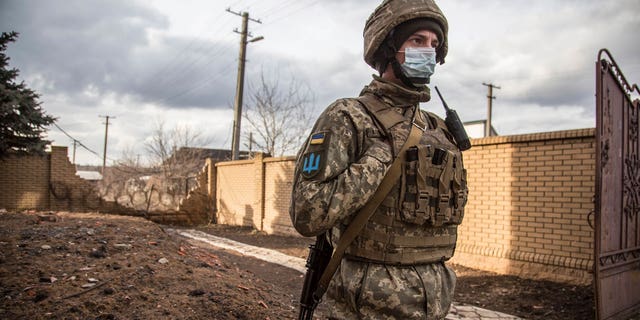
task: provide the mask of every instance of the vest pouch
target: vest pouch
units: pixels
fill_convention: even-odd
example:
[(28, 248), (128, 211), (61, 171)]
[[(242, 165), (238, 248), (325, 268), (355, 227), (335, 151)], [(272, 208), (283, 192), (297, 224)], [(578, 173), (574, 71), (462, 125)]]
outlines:
[(468, 198), (467, 177), (467, 173), (466, 169), (456, 168), (456, 176), (453, 183), (453, 193), (455, 197), (453, 204), (453, 208), (452, 212), (451, 223), (456, 225), (461, 224), (464, 216), (464, 208), (466, 205)]
[(453, 211), (455, 197), (452, 193), (452, 188), (455, 183), (457, 156), (453, 152), (445, 150), (439, 149), (437, 150), (441, 150), (438, 161), (440, 163), (441, 173), (438, 179), (438, 195), (435, 213), (432, 223), (435, 226), (440, 226), (452, 223)]
[(402, 221), (413, 224), (419, 225), (423, 225), (433, 220), (434, 211), (433, 200), (436, 195), (437, 190), (434, 178), (428, 175), (427, 167), (433, 167), (432, 163), (435, 149), (430, 145), (420, 145), (408, 149), (405, 160), (405, 167), (403, 171), (404, 195), (399, 214)]

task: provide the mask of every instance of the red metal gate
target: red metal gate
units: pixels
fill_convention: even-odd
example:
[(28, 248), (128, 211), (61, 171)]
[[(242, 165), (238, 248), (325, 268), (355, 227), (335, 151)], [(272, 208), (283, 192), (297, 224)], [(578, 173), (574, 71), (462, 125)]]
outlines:
[(608, 50), (604, 49), (599, 53), (596, 65), (596, 139), (597, 144), (596, 151), (595, 260), (596, 305), (598, 319), (626, 319), (640, 312), (640, 160), (639, 117), (640, 100), (631, 101), (631, 95), (640, 93), (637, 85), (630, 86)]

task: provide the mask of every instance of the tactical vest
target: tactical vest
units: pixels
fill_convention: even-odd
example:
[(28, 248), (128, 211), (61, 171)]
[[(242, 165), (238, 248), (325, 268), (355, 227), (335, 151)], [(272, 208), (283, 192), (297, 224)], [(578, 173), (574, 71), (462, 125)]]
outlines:
[[(467, 198), (466, 171), (463, 166), (462, 155), (442, 119), (428, 112), (421, 112), (416, 107), (416, 111), (426, 125), (419, 145), (410, 147), (406, 152), (401, 179), (397, 185), (378, 208), (356, 239), (346, 251), (346, 258), (389, 264), (402, 265), (428, 263), (447, 260), (453, 256), (457, 238), (457, 227), (462, 221)], [(369, 93), (357, 99), (366, 107), (390, 141), (406, 141), (408, 133), (407, 128), (413, 125), (410, 120), (399, 114), (382, 101)], [(398, 152), (398, 147), (392, 152)]]

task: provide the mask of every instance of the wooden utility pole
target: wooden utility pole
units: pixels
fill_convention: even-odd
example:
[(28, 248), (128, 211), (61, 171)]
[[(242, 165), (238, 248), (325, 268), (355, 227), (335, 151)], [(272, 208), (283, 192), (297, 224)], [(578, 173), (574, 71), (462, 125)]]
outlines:
[(244, 77), (246, 58), (246, 45), (250, 42), (258, 41), (263, 39), (263, 37), (257, 37), (248, 41), (247, 38), (252, 36), (248, 31), (248, 21), (250, 20), (261, 24), (260, 20), (249, 19), (249, 12), (233, 12), (228, 7), (226, 11), (242, 17), (242, 31), (235, 29), (234, 32), (241, 34), (238, 66), (237, 83), (234, 110), (234, 118), (232, 144), (232, 160), (238, 160), (239, 158), (240, 136), (243, 98)]
[(487, 112), (487, 118), (485, 128), (485, 137), (487, 137), (491, 136), (491, 130), (492, 124), (491, 126), (492, 116), (492, 100), (497, 98), (493, 95), (493, 88), (500, 89), (502, 89), (500, 87), (495, 85), (491, 83), (487, 84), (488, 83), (484, 83), (482, 84), (488, 87), (488, 93), (487, 97), (488, 101)]
[(105, 172), (107, 153), (107, 146), (108, 134), (109, 118), (113, 119), (116, 117), (112, 117), (108, 115), (104, 116), (98, 116), (106, 119), (105, 124), (105, 134), (104, 143), (103, 158), (102, 173), (104, 177)]
[(76, 153), (77, 143), (78, 141), (74, 139), (73, 140), (73, 162), (72, 162), (75, 166), (76, 162), (75, 160), (76, 158)]

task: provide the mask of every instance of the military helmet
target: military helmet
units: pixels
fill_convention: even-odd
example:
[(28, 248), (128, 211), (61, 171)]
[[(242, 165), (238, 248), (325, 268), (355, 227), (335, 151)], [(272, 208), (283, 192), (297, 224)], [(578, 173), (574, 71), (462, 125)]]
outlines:
[(441, 44), (436, 50), (437, 58), (437, 62), (443, 63), (448, 50), (448, 24), (446, 18), (440, 9), (433, 0), (385, 0), (376, 9), (367, 20), (363, 33), (364, 37), (364, 58), (367, 64), (376, 69), (376, 53), (387, 37), (392, 30), (404, 22), (414, 19), (425, 18), (433, 20), (440, 25), (443, 35), (443, 39), (439, 39)]

